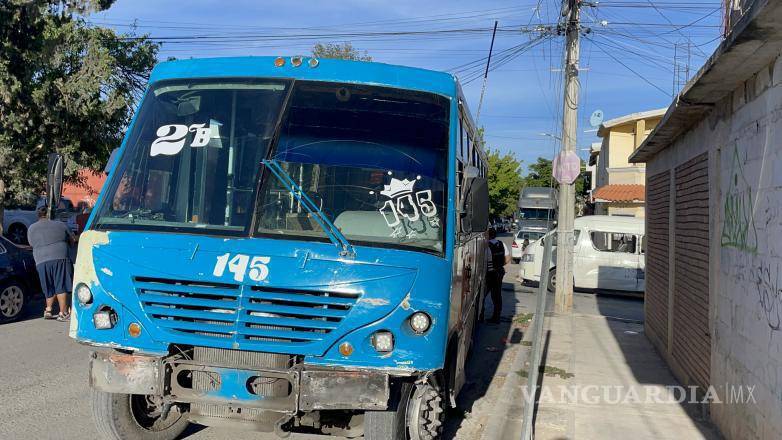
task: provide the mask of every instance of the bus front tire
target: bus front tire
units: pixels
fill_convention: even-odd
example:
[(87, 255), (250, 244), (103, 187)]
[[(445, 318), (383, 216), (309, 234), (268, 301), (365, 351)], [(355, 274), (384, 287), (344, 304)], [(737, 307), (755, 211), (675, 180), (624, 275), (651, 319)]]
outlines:
[(101, 438), (108, 440), (173, 440), (179, 437), (189, 424), (186, 414), (182, 414), (177, 407), (172, 407), (166, 419), (161, 419), (159, 411), (154, 409), (155, 407), (148, 396), (110, 393), (92, 390), (92, 410), (97, 430)]
[(366, 411), (364, 416), (365, 432), (365, 440), (437, 440), (441, 438), (445, 409), (444, 405), (445, 401), (441, 390), (437, 387), (428, 383), (419, 384), (403, 383), (400, 390), (398, 399), (385, 411)]

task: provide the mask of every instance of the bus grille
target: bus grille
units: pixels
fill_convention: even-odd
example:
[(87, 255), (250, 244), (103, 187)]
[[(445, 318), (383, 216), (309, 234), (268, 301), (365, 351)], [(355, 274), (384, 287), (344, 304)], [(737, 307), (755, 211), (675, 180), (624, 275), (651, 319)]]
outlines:
[(330, 333), (338, 328), (358, 299), (359, 295), (333, 292), (285, 289), (255, 286), (136, 277), (133, 282), (143, 309), (152, 322), (165, 330), (179, 334), (198, 335), (213, 340), (227, 340), (242, 344), (270, 344), (301, 345), (323, 340)]

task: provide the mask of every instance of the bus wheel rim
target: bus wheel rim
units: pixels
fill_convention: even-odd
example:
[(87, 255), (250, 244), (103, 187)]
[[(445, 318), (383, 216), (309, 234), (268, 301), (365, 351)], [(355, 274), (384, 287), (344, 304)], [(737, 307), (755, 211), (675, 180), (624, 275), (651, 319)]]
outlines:
[(440, 438), (443, 426), (444, 408), (444, 401), (439, 391), (435, 387), (428, 383), (416, 385), (408, 406), (407, 416), (410, 438), (410, 440), (428, 440)]

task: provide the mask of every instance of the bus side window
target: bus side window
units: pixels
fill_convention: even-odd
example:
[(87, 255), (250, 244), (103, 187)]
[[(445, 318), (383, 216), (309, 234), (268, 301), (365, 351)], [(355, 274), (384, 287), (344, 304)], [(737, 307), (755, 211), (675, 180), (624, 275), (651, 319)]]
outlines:
[(465, 159), (466, 162), (469, 162), (472, 153), (473, 145), (473, 141), (471, 133), (468, 130), (467, 135), (467, 149)]
[(457, 209), (461, 211), (462, 198), (464, 167), (463, 163), (461, 159), (457, 159), (457, 167), (456, 184), (457, 188), (456, 191)]
[(462, 118), (460, 116), (459, 120), (460, 142), (459, 147), (460, 145), (459, 158), (463, 158), (465, 153), (464, 153), (466, 141), (465, 138), (465, 129)]

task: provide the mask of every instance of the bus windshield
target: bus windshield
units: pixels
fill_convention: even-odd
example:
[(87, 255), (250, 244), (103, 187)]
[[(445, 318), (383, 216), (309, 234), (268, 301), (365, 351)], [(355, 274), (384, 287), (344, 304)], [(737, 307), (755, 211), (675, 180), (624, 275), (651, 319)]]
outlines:
[(264, 159), (272, 159), (314, 203), (322, 216), (329, 220), (351, 243), (419, 248), (441, 253), (444, 234), (448, 147), (449, 99), (428, 93), (364, 85), (306, 81), (262, 80), (200, 80), (164, 82), (152, 87), (144, 101), (93, 227), (101, 229), (137, 229), (225, 235), (250, 235), (325, 240), (328, 236), (309, 210), (302, 206), (301, 198), (263, 165)]
[[(317, 82), (296, 82), (272, 157), (319, 207), (321, 211), (351, 242), (421, 248), (441, 253), (444, 233), (447, 174), (449, 103), (447, 98), (427, 93), (363, 85)], [(290, 195), (278, 179), (265, 179), (261, 189), (257, 230), (258, 234), (310, 237), (324, 237), (322, 229), (296, 198)]]

